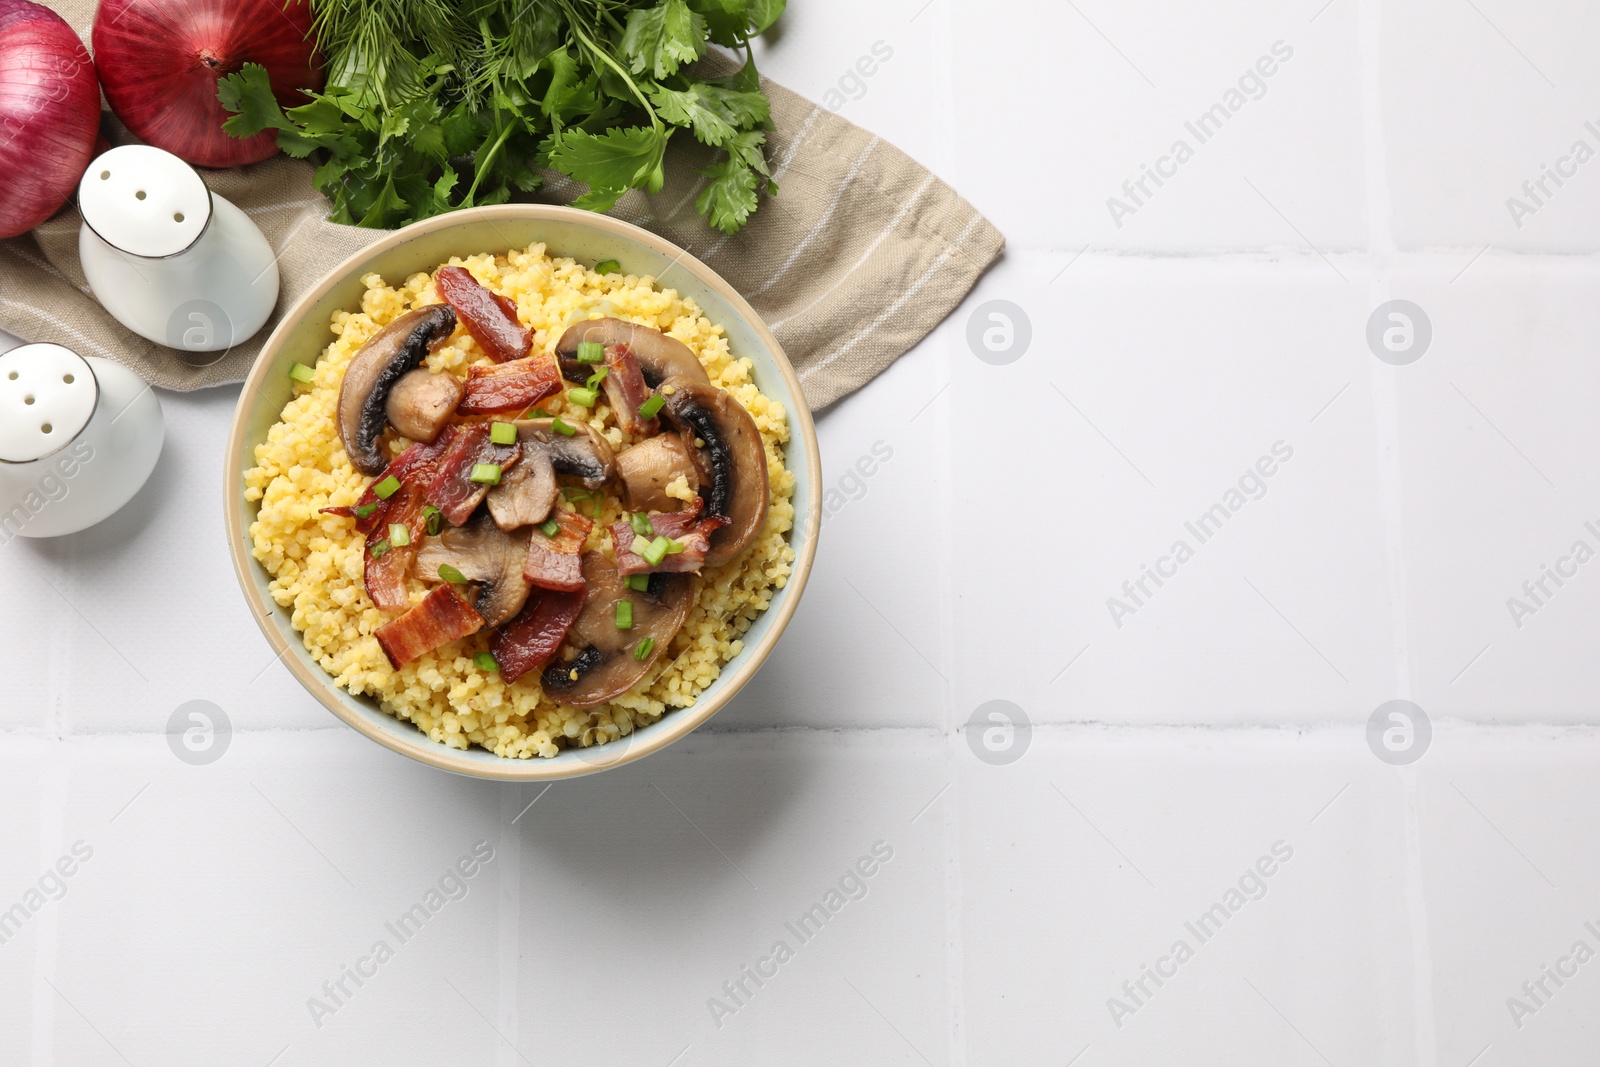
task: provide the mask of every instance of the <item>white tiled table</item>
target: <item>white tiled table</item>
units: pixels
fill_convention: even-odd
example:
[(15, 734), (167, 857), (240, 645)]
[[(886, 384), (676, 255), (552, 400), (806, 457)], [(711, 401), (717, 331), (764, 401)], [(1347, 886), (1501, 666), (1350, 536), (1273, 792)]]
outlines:
[[(0, 950), (0, 1064), (964, 1064), (1591, 1065), (1600, 992), (1600, 815), (1600, 562), (1588, 561), (1517, 624), (1506, 602), (1599, 526), (1600, 159), (1547, 188), (1518, 227), (1506, 202), (1600, 126), (1599, 9), (1568, 0), (1529, 10), (1502, 0), (1244, 2), (1232, 5), (795, 0), (762, 66), (934, 166), (1005, 231), (1010, 250), (959, 311), (881, 379), (820, 417), (825, 476), (845, 502), (827, 518), (812, 583), (784, 643), (753, 684), (709, 727), (649, 761), (540, 792), (449, 778), (376, 748), (334, 722), (280, 667), (244, 610), (224, 553), (216, 477), (236, 390), (163, 396), (168, 443), (152, 482), (125, 512), (82, 536), (1, 546), (0, 904), (41, 903)], [(197, 698), (222, 707), (236, 731), (223, 759), (197, 768), (173, 758), (163, 731), (174, 708)], [(1433, 339), (1420, 361), (1395, 367), (1368, 349), (1368, 316), (1390, 298), (1423, 307)], [(1434, 733), (1422, 759), (1392, 766), (1368, 748), (1367, 719), (1394, 698), (1424, 708)], [(1023, 308), (1033, 340), (1008, 366), (975, 357), (968, 321), (993, 299)], [(494, 855), (403, 945), (389, 927), (481, 841)], [(962, 723), (989, 700), (1010, 701), (1032, 725), (989, 762)], [(1290, 53), (1203, 145), (1187, 129), (1280, 42)], [(1188, 529), (1277, 447), (1284, 454), (1204, 543)], [(1114, 221), (1106, 200), (1159, 163), (1173, 173)], [(815, 904), (843, 906), (803, 940), (792, 928)], [(26, 894), (79, 841), (71, 877)], [(1162, 165), (1183, 137), (1193, 158)], [(1162, 564), (1181, 538), (1193, 557)]]

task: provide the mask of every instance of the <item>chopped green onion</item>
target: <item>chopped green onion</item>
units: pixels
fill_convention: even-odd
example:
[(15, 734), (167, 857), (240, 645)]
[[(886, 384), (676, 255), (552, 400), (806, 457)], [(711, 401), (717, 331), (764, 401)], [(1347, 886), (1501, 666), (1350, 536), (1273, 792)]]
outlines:
[(389, 540), (385, 539), (377, 542), (370, 546), (369, 550), (373, 559), (378, 559), (385, 555), (390, 549), (391, 545)]
[(574, 436), (577, 432), (576, 428), (567, 423), (557, 415), (553, 420), (552, 429), (563, 436), (570, 437)]
[(665, 399), (658, 394), (654, 394), (639, 406), (638, 413), (643, 420), (655, 417), (665, 405)]
[(604, 347), (601, 343), (585, 341), (578, 345), (576, 358), (580, 363), (595, 364), (604, 362)]
[(544, 535), (552, 538), (557, 535), (561, 528), (560, 523), (554, 519), (550, 519), (542, 524), (540, 528)]
[(596, 372), (587, 379), (586, 384), (590, 389), (594, 389), (601, 385), (606, 378), (609, 372), (609, 368), (602, 366), (597, 369)]
[(668, 538), (659, 535), (648, 545), (643, 548), (639, 553), (652, 567), (657, 566), (661, 563), (667, 553), (670, 542)]
[(646, 514), (636, 512), (631, 515), (629, 519), (630, 524), (636, 535), (648, 538), (654, 536), (654, 530)]
[(421, 511), (426, 523), (426, 530), (429, 535), (438, 535), (440, 531), (442, 522), (442, 515), (438, 508), (431, 505), (425, 505)]
[(374, 487), (374, 494), (380, 499), (387, 499), (400, 489), (401, 483), (394, 475), (388, 475)]
[(301, 383), (312, 383), (314, 376), (314, 371), (312, 367), (302, 363), (297, 362), (292, 364), (288, 372), (291, 379)]
[(614, 259), (608, 259), (599, 263), (594, 267), (597, 274), (605, 275), (620, 272), (620, 263)]
[(505, 422), (493, 422), (491, 426), (491, 442), (500, 445), (508, 445), (516, 443), (518, 435), (517, 429), (513, 424)]
[(651, 653), (655, 645), (655, 640), (652, 638), (646, 638), (636, 646), (633, 654), (634, 658), (639, 661), (643, 661), (647, 659)]
[(633, 625), (633, 606), (631, 601), (625, 599), (617, 601), (615, 611), (615, 624), (618, 629), (631, 629)]
[(571, 501), (588, 500), (593, 501), (592, 515), (595, 520), (599, 518), (605, 506), (605, 499), (603, 494), (576, 487), (563, 487), (562, 492), (566, 499)]
[(411, 544), (411, 537), (409, 527), (404, 524), (389, 524), (389, 540), (393, 547), (404, 547)]
[(481, 651), (474, 655), (474, 662), (478, 669), (485, 671), (499, 671), (499, 666), (492, 653)]
[(376, 502), (362, 505), (357, 505), (354, 509), (354, 513), (357, 518), (366, 519), (370, 517), (379, 508)]
[(683, 542), (669, 539), (666, 548), (666, 554), (677, 554), (683, 552), (687, 546)]
[(624, 581), (627, 587), (635, 591), (646, 592), (648, 589), (650, 575), (641, 573), (627, 576)]
[(440, 578), (452, 584), (466, 584), (467, 580), (460, 570), (449, 564), (439, 564), (438, 571)]
[(541, 418), (547, 418), (551, 415), (539, 406), (532, 406), (525, 410), (517, 417), (520, 419), (526, 419), (532, 417)]
[(480, 463), (474, 465), (469, 478), (473, 482), (481, 484), (495, 485), (501, 481), (502, 469), (499, 464), (490, 464)]
[(582, 387), (569, 390), (566, 399), (573, 403), (586, 408), (593, 408), (598, 400), (598, 392), (593, 388)]

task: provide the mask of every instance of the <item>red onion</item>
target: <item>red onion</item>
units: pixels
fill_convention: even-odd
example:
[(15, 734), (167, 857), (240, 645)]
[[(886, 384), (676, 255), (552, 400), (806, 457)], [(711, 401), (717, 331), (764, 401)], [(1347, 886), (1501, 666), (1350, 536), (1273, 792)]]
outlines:
[(281, 0), (103, 0), (96, 15), (92, 38), (106, 96), (113, 111), (136, 137), (198, 166), (227, 167), (262, 161), (277, 152), (275, 130), (244, 139), (228, 136), (221, 127), (229, 115), (217, 100), (217, 81), (252, 62), (266, 67), (276, 99), (286, 108), (308, 102), (298, 90), (321, 88), (321, 62), (311, 39), (312, 16), (308, 0), (294, 0), (286, 6)]
[(70, 197), (94, 152), (100, 115), (98, 86), (93, 62), (70, 25), (57, 14), (28, 0), (0, 0), (0, 173), (4, 191), (0, 196), (0, 238), (19, 236), (54, 214)]

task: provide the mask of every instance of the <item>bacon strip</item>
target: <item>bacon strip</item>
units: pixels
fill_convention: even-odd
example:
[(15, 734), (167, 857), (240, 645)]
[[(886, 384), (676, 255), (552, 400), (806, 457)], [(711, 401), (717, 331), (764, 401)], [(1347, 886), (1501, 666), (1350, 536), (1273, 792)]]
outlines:
[(438, 586), (422, 601), (403, 615), (379, 628), (374, 634), (392, 665), (398, 669), (428, 652), (478, 631), (483, 625), (483, 619), (454, 585)]
[(520, 444), (498, 445), (490, 441), (491, 429), (489, 423), (477, 422), (458, 425), (448, 448), (437, 462), (435, 471), (424, 494), (427, 502), (438, 508), (449, 523), (456, 526), (464, 524), (491, 489), (492, 485), (470, 481), (470, 476), (476, 464), (495, 464), (504, 470), (513, 466), (521, 456)]
[(491, 358), (500, 363), (519, 359), (528, 355), (532, 345), (532, 333), (520, 324), (514, 303), (482, 286), (464, 267), (446, 266), (436, 273), (436, 289), (456, 312), (465, 328)]
[[(326, 507), (321, 512), (353, 518), (358, 532), (365, 534), (384, 527), (393, 496), (388, 500), (379, 500), (375, 488), (391, 475), (401, 482), (422, 489), (431, 481), (437, 461), (449, 448), (455, 432), (454, 425), (447, 425), (434, 442), (413, 444), (394, 459), (384, 471), (369, 483), (357, 505)], [(372, 510), (363, 519), (356, 508), (371, 506)]]
[(497, 662), (502, 681), (510, 683), (547, 662), (559, 651), (571, 626), (581, 612), (587, 595), (581, 586), (574, 592), (535, 589), (520, 613), (500, 630), (491, 641), (491, 650)]
[[(422, 501), (419, 491), (403, 482), (401, 488), (386, 501), (385, 523), (367, 534), (365, 549), (364, 582), (369, 597), (376, 606), (386, 612), (405, 612), (411, 607), (406, 581), (426, 526), (422, 513)], [(410, 544), (403, 546), (392, 545), (390, 526), (404, 524), (411, 531)], [(375, 554), (374, 547), (384, 542), (391, 542), (381, 555)]]
[(642, 573), (676, 573), (699, 572), (710, 547), (709, 540), (711, 534), (729, 522), (729, 518), (717, 516), (700, 519), (704, 504), (703, 498), (697, 497), (692, 507), (678, 512), (653, 514), (648, 517), (655, 535), (666, 537), (683, 545), (683, 551), (666, 554), (659, 565), (652, 566), (641, 556), (632, 551), (631, 547), (637, 537), (630, 523), (626, 521), (616, 523), (611, 527), (617, 571), (624, 576)]
[[(353, 517), (356, 530), (365, 534), (364, 584), (369, 597), (376, 606), (387, 612), (402, 612), (411, 608), (405, 581), (426, 528), (422, 510), (424, 502), (423, 491), (433, 478), (439, 461), (452, 444), (456, 427), (448, 425), (435, 442), (414, 444), (397, 456), (381, 474), (370, 482), (357, 505), (323, 508), (323, 512)], [(389, 527), (402, 524), (411, 532), (410, 545), (393, 546)], [(401, 485), (386, 499), (378, 499), (375, 488), (392, 475)], [(386, 541), (392, 542), (382, 555), (374, 555), (374, 547)], [(363, 518), (356, 510), (362, 506), (372, 508)]]
[(627, 344), (611, 345), (605, 349), (605, 362), (608, 372), (602, 383), (609, 403), (616, 413), (619, 425), (625, 432), (638, 436), (651, 436), (658, 432), (659, 420), (654, 417), (648, 419), (640, 418), (638, 408), (653, 394), (645, 381), (639, 362)]
[(552, 358), (542, 355), (519, 359), (493, 366), (474, 365), (470, 368), (462, 400), (456, 409), (459, 414), (496, 414), (511, 411), (522, 411), (559, 391), (561, 380), (557, 365)]
[(558, 508), (552, 511), (551, 517), (561, 527), (553, 537), (547, 536), (540, 527), (533, 527), (524, 575), (529, 582), (542, 588), (563, 591), (577, 591), (585, 588), (581, 570), (581, 553), (593, 524), (591, 520), (572, 511)]

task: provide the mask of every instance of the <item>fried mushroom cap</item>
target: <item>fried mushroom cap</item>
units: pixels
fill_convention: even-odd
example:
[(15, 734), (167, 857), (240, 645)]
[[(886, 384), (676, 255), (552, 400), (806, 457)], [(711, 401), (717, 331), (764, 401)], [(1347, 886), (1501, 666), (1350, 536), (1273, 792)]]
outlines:
[(684, 502), (667, 494), (666, 487), (682, 476), (692, 490), (699, 486), (699, 476), (691, 455), (692, 449), (680, 434), (669, 432), (642, 441), (618, 454), (616, 461), (618, 475), (626, 490), (628, 506), (635, 511), (676, 511), (682, 509)]
[(419, 367), (404, 374), (391, 388), (385, 406), (388, 422), (398, 433), (411, 440), (426, 443), (433, 442), (455, 413), (464, 393), (463, 381), (454, 374), (433, 372)]
[(503, 531), (486, 512), (480, 510), (466, 526), (445, 528), (439, 535), (427, 538), (417, 554), (416, 564), (418, 576), (430, 581), (444, 581), (438, 570), (442, 564), (452, 566), (475, 587), (467, 596), (489, 627), (498, 626), (516, 616), (528, 599), (530, 584), (523, 575), (527, 550), (525, 539)]
[(664, 413), (694, 447), (691, 453), (700, 472), (705, 516), (726, 518), (730, 522), (712, 535), (704, 566), (717, 567), (737, 557), (755, 538), (764, 523), (769, 501), (766, 452), (759, 432), (748, 412), (730, 394), (714, 386), (684, 378), (670, 378), (659, 389), (665, 400)]
[[(612, 562), (596, 551), (582, 556), (582, 570), (588, 597), (568, 636), (571, 643), (580, 647), (576, 658), (566, 661), (558, 657), (543, 670), (540, 682), (547, 695), (562, 703), (579, 708), (598, 706), (628, 691), (654, 667), (685, 620), (695, 597), (692, 576), (677, 574), (653, 575), (646, 591), (628, 589)], [(616, 604), (625, 599), (632, 603), (632, 626), (628, 630), (616, 627)], [(642, 659), (636, 654), (645, 640), (654, 641)]]
[(400, 315), (361, 346), (345, 371), (338, 404), (338, 422), (342, 442), (353, 466), (365, 475), (378, 475), (388, 463), (378, 443), (388, 422), (387, 401), (391, 391), (401, 378), (418, 367), (429, 351), (443, 343), (455, 331), (456, 315), (448, 305), (438, 303)]
[(567, 329), (557, 343), (556, 352), (563, 375), (569, 381), (583, 383), (593, 372), (593, 366), (578, 362), (576, 356), (579, 343), (594, 342), (606, 347), (626, 345), (638, 361), (647, 384), (654, 388), (670, 377), (683, 377), (709, 384), (710, 380), (698, 358), (687, 345), (653, 328), (614, 318), (596, 318), (577, 323)]

